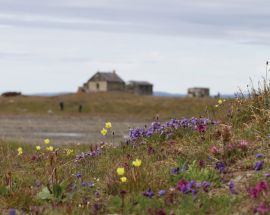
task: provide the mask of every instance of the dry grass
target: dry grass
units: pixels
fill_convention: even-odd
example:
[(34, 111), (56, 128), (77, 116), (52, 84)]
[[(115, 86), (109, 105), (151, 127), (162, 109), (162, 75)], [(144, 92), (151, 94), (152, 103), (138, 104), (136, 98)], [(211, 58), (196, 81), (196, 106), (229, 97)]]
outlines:
[[(51, 97), (38, 97), (26, 96), (3, 98), (5, 97), (0, 97), (0, 114), (39, 114), (46, 114), (50, 111), (56, 114), (78, 114), (78, 106), (83, 104), (83, 114), (98, 116), (107, 116), (121, 118), (129, 118), (143, 120), (152, 120), (156, 115), (165, 120), (173, 117), (178, 118), (185, 116), (189, 117), (193, 116), (206, 115), (206, 107), (209, 105), (214, 105), (217, 100), (210, 98), (190, 98), (168, 97), (140, 96), (124, 93), (96, 93), (94, 94), (75, 94), (63, 96)], [(63, 113), (59, 109), (59, 102), (61, 101), (65, 102), (65, 110)]]

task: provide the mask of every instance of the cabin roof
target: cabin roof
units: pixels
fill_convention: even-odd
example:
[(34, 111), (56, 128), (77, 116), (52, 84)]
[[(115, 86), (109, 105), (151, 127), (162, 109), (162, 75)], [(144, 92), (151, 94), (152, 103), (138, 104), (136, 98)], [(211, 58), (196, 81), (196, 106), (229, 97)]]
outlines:
[(100, 81), (113, 82), (124, 83), (124, 82), (116, 73), (116, 72), (112, 71), (114, 72), (99, 72), (99, 71), (89, 79), (90, 83), (92, 81)]
[(139, 86), (137, 85), (143, 86), (141, 85), (147, 86), (145, 85), (150, 86), (154, 85), (147, 81), (130, 81), (129, 80), (128, 85), (134, 85), (132, 86), (136, 85)]

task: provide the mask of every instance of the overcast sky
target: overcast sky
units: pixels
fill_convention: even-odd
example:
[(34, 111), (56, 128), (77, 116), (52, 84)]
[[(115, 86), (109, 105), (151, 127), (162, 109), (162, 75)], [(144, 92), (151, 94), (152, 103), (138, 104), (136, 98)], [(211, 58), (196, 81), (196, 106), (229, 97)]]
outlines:
[(27, 93), (75, 91), (98, 70), (103, 71), (115, 70), (125, 81), (132, 80), (147, 80), (153, 83), (155, 91), (164, 91), (178, 93), (185, 93), (188, 87), (200, 86), (205, 87), (210, 87), (212, 94), (220, 93), (234, 93), (240, 87), (244, 89), (250, 78), (256, 83), (265, 73), (265, 63), (270, 57), (270, 0), (264, 0), (43, 0), (0, 0), (0, 92), (9, 91), (20, 91)]

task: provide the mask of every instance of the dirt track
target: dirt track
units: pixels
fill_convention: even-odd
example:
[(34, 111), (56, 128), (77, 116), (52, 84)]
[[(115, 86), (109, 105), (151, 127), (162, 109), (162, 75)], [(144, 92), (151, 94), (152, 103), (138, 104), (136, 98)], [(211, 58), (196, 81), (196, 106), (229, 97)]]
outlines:
[[(44, 138), (50, 138), (54, 144), (94, 144), (104, 140), (112, 142), (112, 134), (104, 138), (100, 133), (100, 131), (103, 127), (106, 120), (105, 118), (97, 117), (91, 117), (83, 115), (81, 116), (66, 116), (44, 115), (13, 115), (11, 116), (0, 116), (0, 139), (7, 140), (14, 140), (16, 141), (34, 144), (42, 144)], [(131, 122), (127, 120), (112, 120), (113, 127), (113, 131), (115, 131), (115, 135), (114, 142), (117, 143), (124, 140), (124, 137), (128, 135), (128, 131), (130, 127), (144, 126), (146, 123)]]

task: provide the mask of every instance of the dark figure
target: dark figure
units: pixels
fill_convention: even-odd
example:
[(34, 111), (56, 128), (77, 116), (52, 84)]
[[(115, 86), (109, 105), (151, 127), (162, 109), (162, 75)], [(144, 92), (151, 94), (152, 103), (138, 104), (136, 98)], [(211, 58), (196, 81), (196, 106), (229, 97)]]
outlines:
[(78, 111), (81, 113), (83, 108), (83, 107), (80, 103)]
[(59, 104), (60, 110), (63, 111), (64, 111), (64, 102), (61, 101)]

